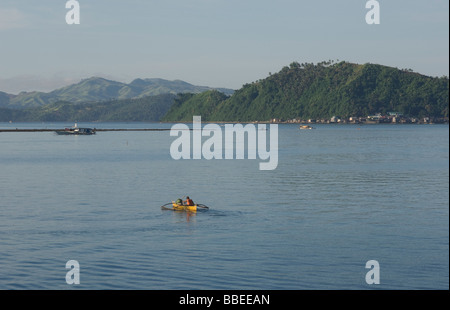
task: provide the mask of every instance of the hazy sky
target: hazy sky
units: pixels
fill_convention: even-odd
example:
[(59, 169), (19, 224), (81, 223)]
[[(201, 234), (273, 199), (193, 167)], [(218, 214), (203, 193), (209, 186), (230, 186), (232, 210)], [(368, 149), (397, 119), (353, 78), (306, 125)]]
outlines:
[(362, 63), (370, 62), (401, 68), (410, 68), (419, 73), (434, 76), (449, 75), (449, 0), (380, 0), (380, 25), (366, 24), (366, 0), (168, 0), (79, 0), (81, 21), (80, 25), (67, 25), (66, 20), (66, 0), (0, 0), (0, 90), (12, 93), (35, 90), (48, 91), (95, 75), (128, 83), (137, 78), (162, 78), (171, 80), (180, 79), (193, 84), (217, 87), (240, 88), (243, 84), (267, 77), (270, 72), (277, 72), (294, 61), (316, 63), (328, 59)]

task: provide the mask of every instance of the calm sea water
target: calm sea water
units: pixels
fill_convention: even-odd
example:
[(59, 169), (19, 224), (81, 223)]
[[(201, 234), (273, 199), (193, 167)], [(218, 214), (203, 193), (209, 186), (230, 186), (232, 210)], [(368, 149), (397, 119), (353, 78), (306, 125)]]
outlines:
[[(449, 125), (317, 125), (315, 130), (300, 130), (295, 125), (279, 125), (279, 165), (275, 171), (259, 171), (259, 160), (172, 160), (168, 149), (174, 140), (167, 132), (100, 132), (94, 136), (58, 136), (52, 133), (0, 133), (0, 289), (284, 289), (291, 290), (314, 289), (449, 289)], [(161, 210), (159, 206), (186, 195), (210, 207), (209, 211), (190, 214)], [(99, 128), (171, 128), (169, 124), (117, 123), (83, 124)], [(66, 285), (66, 263), (76, 259), (80, 265), (80, 285)], [(365, 280), (368, 260), (377, 260), (380, 265), (380, 285), (368, 285)], [(70, 124), (3, 124), (0, 128), (61, 128)]]

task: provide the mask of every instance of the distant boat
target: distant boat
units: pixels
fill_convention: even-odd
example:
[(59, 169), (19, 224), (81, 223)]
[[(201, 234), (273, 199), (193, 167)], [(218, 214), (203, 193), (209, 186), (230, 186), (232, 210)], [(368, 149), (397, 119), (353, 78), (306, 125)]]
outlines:
[(96, 133), (96, 132), (95, 128), (84, 128), (78, 127), (77, 123), (76, 122), (74, 126), (70, 128), (66, 128), (63, 130), (56, 130), (55, 132), (59, 135), (92, 135)]
[(298, 128), (303, 129), (314, 129), (314, 128), (308, 125), (302, 125)]

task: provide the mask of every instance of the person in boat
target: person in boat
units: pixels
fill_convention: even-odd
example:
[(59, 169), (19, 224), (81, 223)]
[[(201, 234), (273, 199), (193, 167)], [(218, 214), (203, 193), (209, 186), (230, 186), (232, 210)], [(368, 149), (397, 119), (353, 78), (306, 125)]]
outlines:
[(180, 198), (176, 200), (176, 204), (181, 205), (183, 204), (182, 198), (181, 200)]
[(186, 198), (185, 205), (189, 206), (193, 206), (194, 204), (193, 200), (189, 198), (191, 197), (187, 196)]

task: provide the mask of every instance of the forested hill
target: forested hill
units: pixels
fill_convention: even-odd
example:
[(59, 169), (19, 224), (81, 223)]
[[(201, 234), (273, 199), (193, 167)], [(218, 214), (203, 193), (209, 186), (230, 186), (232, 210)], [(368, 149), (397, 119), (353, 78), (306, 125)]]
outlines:
[(132, 99), (111, 100), (99, 102), (74, 104), (66, 101), (60, 101), (38, 107), (23, 109), (14, 109), (0, 108), (0, 122), (15, 121), (68, 121), (72, 122), (79, 121), (158, 121), (166, 114), (173, 102), (176, 95), (172, 94), (161, 94), (158, 95)]
[(334, 63), (331, 61), (314, 64), (293, 62), (289, 67), (284, 67), (281, 71), (261, 80), (245, 85), (229, 97), (214, 91), (209, 91), (195, 95), (179, 95), (163, 121), (192, 121), (192, 115), (201, 115), (204, 121), (266, 121), (274, 118), (289, 119), (328, 118), (335, 115), (343, 117), (358, 116), (365, 116), (377, 113), (397, 112), (416, 117), (448, 117), (449, 103), (449, 77), (429, 77), (414, 72), (375, 64), (356, 64), (345, 62)]

